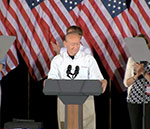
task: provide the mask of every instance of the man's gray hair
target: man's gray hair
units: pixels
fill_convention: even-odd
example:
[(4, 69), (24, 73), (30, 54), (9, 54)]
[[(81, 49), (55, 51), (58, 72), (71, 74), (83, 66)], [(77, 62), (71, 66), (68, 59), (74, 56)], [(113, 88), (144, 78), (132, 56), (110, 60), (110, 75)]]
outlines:
[(65, 41), (67, 41), (67, 37), (72, 34), (79, 35), (81, 38), (80, 32), (78, 31), (74, 31), (67, 33), (65, 36)]

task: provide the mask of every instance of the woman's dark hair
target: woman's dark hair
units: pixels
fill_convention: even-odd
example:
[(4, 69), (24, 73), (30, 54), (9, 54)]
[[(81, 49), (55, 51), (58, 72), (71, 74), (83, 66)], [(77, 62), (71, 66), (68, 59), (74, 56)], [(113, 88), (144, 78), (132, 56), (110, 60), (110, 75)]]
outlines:
[(140, 37), (145, 39), (145, 40), (148, 45), (148, 40), (147, 36), (143, 34), (140, 34), (135, 37)]

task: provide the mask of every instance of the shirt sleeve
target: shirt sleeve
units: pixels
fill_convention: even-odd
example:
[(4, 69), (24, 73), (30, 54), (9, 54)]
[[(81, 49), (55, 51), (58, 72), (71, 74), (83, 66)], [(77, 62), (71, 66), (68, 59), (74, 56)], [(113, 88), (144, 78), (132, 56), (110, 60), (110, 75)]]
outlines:
[(58, 77), (59, 73), (58, 68), (58, 64), (57, 57), (54, 57), (51, 63), (50, 70), (48, 74), (48, 79), (59, 79), (59, 75)]
[(92, 55), (90, 58), (89, 65), (90, 63), (89, 68), (89, 79), (93, 79), (102, 80), (104, 79), (102, 74), (100, 70), (96, 61)]
[(130, 57), (127, 62), (125, 73), (124, 80), (123, 82), (126, 87), (128, 87), (126, 81), (127, 83), (127, 80), (133, 76), (134, 76), (134, 66), (133, 66), (135, 62), (134, 61), (131, 57)]

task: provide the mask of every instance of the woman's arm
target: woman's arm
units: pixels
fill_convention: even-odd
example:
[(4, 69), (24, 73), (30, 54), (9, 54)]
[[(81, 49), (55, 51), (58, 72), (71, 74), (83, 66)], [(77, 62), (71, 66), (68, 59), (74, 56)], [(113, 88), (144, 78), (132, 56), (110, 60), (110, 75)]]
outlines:
[(3, 68), (3, 64), (0, 63), (0, 70), (1, 72)]
[(134, 68), (133, 67), (134, 63), (135, 63), (131, 57), (129, 57), (127, 63), (126, 67), (125, 74), (123, 82), (126, 87), (128, 87), (133, 83), (130, 79), (131, 82), (126, 81), (128, 80), (134, 75), (133, 71), (134, 73)]

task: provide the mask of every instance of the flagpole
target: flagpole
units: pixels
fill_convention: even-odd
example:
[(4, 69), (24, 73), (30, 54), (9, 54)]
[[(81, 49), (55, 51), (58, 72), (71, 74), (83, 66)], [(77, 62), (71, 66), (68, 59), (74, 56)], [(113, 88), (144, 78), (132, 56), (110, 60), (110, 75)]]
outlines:
[(27, 77), (28, 75), (27, 79), (28, 77), (28, 82), (27, 91), (28, 89), (27, 94), (27, 118), (29, 121), (30, 117), (30, 74), (29, 71)]
[(111, 78), (109, 78), (109, 129), (113, 128), (112, 127), (112, 123), (110, 122), (112, 122), (111, 117), (112, 119), (111, 112), (112, 114), (111, 109)]

